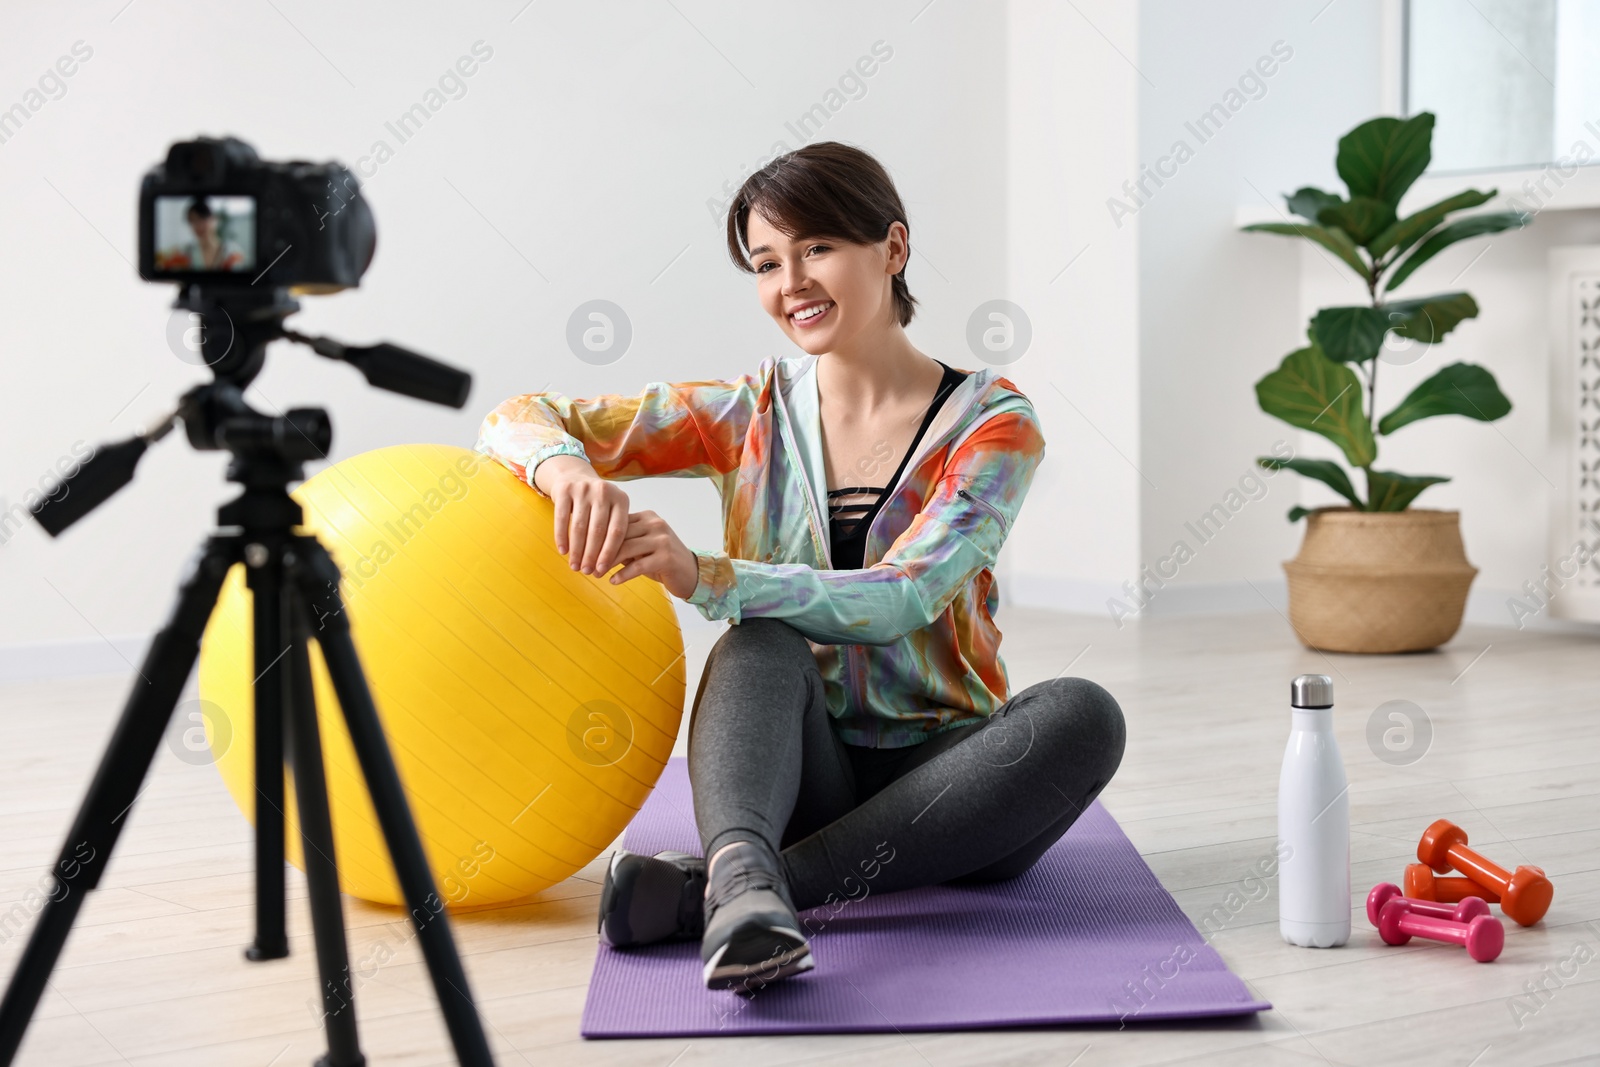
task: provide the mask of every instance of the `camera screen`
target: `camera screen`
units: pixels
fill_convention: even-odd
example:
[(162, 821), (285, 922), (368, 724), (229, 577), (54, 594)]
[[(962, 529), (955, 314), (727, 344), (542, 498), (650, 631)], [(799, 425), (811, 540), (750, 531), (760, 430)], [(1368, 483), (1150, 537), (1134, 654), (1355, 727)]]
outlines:
[(250, 195), (196, 195), (192, 196), (156, 196), (154, 207), (154, 266), (157, 271), (206, 272), (226, 273), (253, 270), (256, 266), (256, 199)]

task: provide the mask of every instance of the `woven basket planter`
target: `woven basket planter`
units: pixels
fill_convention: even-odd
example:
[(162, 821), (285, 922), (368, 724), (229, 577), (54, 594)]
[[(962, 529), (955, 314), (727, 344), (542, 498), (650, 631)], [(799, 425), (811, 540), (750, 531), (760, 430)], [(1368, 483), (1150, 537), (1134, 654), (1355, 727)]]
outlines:
[(1409, 509), (1397, 512), (1365, 512), (1342, 506), (1313, 510), (1307, 517), (1307, 528), (1297, 557), (1282, 564), (1287, 575), (1290, 623), (1303, 644), (1317, 650), (1357, 653), (1390, 653), (1433, 649), (1451, 639), (1460, 627), (1469, 588), (1478, 570), (1466, 560), (1457, 510)]

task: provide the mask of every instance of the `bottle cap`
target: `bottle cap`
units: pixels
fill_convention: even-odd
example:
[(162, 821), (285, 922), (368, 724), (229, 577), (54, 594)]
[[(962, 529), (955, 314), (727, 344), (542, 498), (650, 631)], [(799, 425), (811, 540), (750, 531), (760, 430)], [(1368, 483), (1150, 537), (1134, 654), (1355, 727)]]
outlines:
[(1333, 706), (1333, 684), (1330, 675), (1305, 674), (1295, 678), (1291, 684), (1291, 707), (1296, 708), (1329, 708)]

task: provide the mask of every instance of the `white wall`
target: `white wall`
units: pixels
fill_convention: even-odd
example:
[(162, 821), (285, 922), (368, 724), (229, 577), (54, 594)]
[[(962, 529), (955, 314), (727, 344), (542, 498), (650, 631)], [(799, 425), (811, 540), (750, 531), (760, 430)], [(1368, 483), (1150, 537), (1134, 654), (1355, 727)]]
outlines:
[[(910, 1), (866, 6), (836, 0), (759, 18), (733, 2), (494, 5), (193, 5), (182, 8), (108, 3), (0, 8), (0, 106), (7, 106), (79, 39), (94, 53), (0, 151), (0, 338), (0, 493), (10, 505), (73, 445), (125, 438), (204, 374), (174, 356), (163, 338), (173, 289), (136, 280), (134, 231), (139, 177), (174, 141), (202, 133), (242, 135), (266, 157), (359, 160), (382, 138), (397, 150), (364, 185), (379, 227), (378, 254), (359, 291), (306, 300), (297, 327), (360, 342), (389, 338), (472, 369), (477, 378), (467, 410), (456, 412), (370, 390), (354, 370), (280, 343), (250, 398), (267, 410), (321, 403), (335, 419), (334, 460), (394, 442), (441, 441), (471, 446), (484, 411), (510, 393), (549, 388), (575, 396), (637, 391), (647, 381), (736, 375), (794, 349), (756, 304), (753, 280), (732, 267), (707, 201), (723, 199), (779, 142), (802, 143), (786, 126), (817, 103), (840, 105), (809, 140), (840, 139), (866, 147), (889, 168), (908, 204), (915, 254), (907, 278), (923, 305), (910, 333), (923, 349), (958, 365), (973, 365), (963, 337), (971, 309), (1007, 287), (1006, 24), (995, 7)], [(0, 549), (0, 647), (43, 641), (125, 670), (106, 642), (145, 635), (163, 621), (182, 563), (228, 494), (222, 455), (194, 453), (174, 434), (145, 458), (137, 482), (55, 542), (30, 523)], [(615, 364), (594, 368), (566, 350), (565, 323), (576, 305), (598, 297), (621, 304), (635, 328), (632, 348)], [(628, 483), (635, 504), (662, 512), (692, 546), (721, 543), (709, 483), (663, 480)], [(385, 128), (480, 39), (494, 54), (403, 146)], [(826, 95), (877, 41), (893, 52), (855, 94)], [(51, 650), (32, 647), (9, 663), (49, 661)]]
[[(369, 389), (354, 371), (281, 344), (250, 397), (266, 410), (322, 403), (336, 420), (335, 460), (389, 443), (435, 440), (470, 445), (484, 411), (512, 392), (550, 388), (575, 396), (634, 391), (650, 380), (735, 375), (793, 349), (755, 304), (752, 280), (728, 263), (714, 209), (767, 156), (802, 143), (789, 125), (819, 102), (837, 108), (808, 138), (856, 142), (887, 164), (910, 208), (914, 254), (908, 277), (923, 306), (909, 332), (922, 349), (958, 365), (977, 366), (966, 332), (979, 305), (1000, 298), (1020, 305), (1034, 332), (1030, 349), (1002, 369), (1036, 403), (1048, 453), (998, 567), (1005, 602), (1099, 613), (1184, 538), (1196, 553), (1148, 604), (1150, 613), (1277, 604), (1302, 528), (1283, 519), (1290, 504), (1325, 502), (1321, 487), (1282, 474), (1203, 546), (1184, 525), (1225, 497), (1280, 437), (1302, 454), (1331, 454), (1320, 437), (1298, 434), (1257, 410), (1252, 385), (1298, 343), (1316, 307), (1359, 298), (1345, 278), (1296, 241), (1237, 232), (1239, 208), (1282, 209), (1282, 194), (1306, 183), (1335, 188), (1334, 143), (1348, 128), (1392, 106), (1393, 0), (1232, 0), (1226, 5), (1029, 0), (993, 5), (825, 2), (798, 19), (729, 3), (394, 5), (357, 9), (300, 3), (172, 9), (111, 1), (0, 10), (0, 109), (9, 106), (78, 41), (93, 54), (0, 150), (0, 214), (8, 254), (0, 258), (0, 505), (11, 505), (74, 445), (126, 438), (203, 374), (167, 349), (168, 287), (139, 283), (132, 268), (137, 180), (174, 139), (233, 132), (271, 158), (363, 160), (382, 138), (396, 151), (364, 183), (380, 228), (378, 255), (360, 290), (306, 301), (297, 326), (359, 342), (389, 337), (472, 369), (477, 381), (467, 410), (452, 412)], [(1517, 408), (1495, 428), (1449, 419), (1406, 430), (1384, 446), (1394, 469), (1455, 475), (1422, 503), (1461, 509), (1469, 557), (1480, 567), (1473, 617), (1505, 622), (1504, 599), (1545, 562), (1546, 489), (1523, 458), (1542, 454), (1547, 414), (1542, 256), (1547, 246), (1595, 239), (1600, 212), (1546, 212), (1529, 232), (1502, 237), (1463, 279), (1485, 309), (1441, 353), (1492, 367)], [(147, 456), (136, 483), (57, 542), (29, 524), (0, 547), (0, 673), (97, 663), (118, 671), (165, 614), (181, 564), (227, 495), (222, 455), (193, 453), (174, 436)], [(590, 366), (567, 351), (564, 324), (578, 304), (601, 297), (623, 306), (635, 329), (631, 350), (610, 366)], [(708, 484), (666, 480), (628, 483), (636, 505), (661, 511), (693, 546), (720, 543)], [(405, 145), (386, 128), (479, 41), (494, 53)], [(1280, 41), (1294, 51), (1203, 145), (1188, 127)], [(1194, 154), (1135, 203), (1124, 188), (1182, 138)], [(1479, 247), (1463, 244), (1420, 273), (1412, 289), (1449, 282)], [(877, 41), (893, 52), (857, 90), (828, 95)], [(1381, 392), (1398, 398), (1408, 375), (1385, 368)], [(1111, 197), (1138, 209), (1113, 218)]]
[(1007, 298), (1023, 308), (1034, 330), (1031, 349), (1005, 372), (1033, 402), (1047, 441), (1046, 455), (1000, 562), (1004, 599), (1014, 603), (1073, 611), (1100, 611), (1119, 579), (1136, 570), (1140, 520), (1140, 257), (1137, 222), (1117, 231), (1102, 205), (1106, 193), (1135, 168), (1140, 82), (1131, 61), (1139, 34), (1139, 7), (1110, 0), (1065, 5), (1044, 0), (1013, 0), (1011, 12), (1007, 119)]
[[(1260, 412), (1253, 385), (1304, 339), (1300, 250), (1295, 239), (1239, 232), (1234, 218), (1238, 205), (1253, 203), (1284, 211), (1283, 194), (1307, 184), (1339, 189), (1334, 163), (1337, 137), (1381, 110), (1379, 4), (1374, 0), (1337, 3), (1234, 0), (1225, 5), (1194, 5), (1171, 0), (1143, 0), (1140, 65), (1156, 85), (1145, 89), (1140, 111), (1140, 162), (1177, 170), (1139, 206), (1143, 456), (1146, 470), (1139, 564), (1155, 570), (1182, 540), (1194, 558), (1164, 567), (1171, 580), (1154, 589), (1150, 613), (1235, 605), (1259, 610), (1284, 596), (1280, 561), (1293, 557), (1304, 524), (1288, 524), (1285, 512), (1300, 499), (1297, 475), (1252, 478), (1255, 457), (1270, 454), (1279, 439), (1300, 453), (1318, 440)], [(1228, 497), (1238, 509), (1220, 530), (1203, 541), (1187, 525)], [(1199, 126), (1198, 119), (1214, 105), (1235, 108), (1220, 125)], [(1303, 269), (1319, 279), (1330, 272), (1315, 257)], [(1194, 154), (1179, 165), (1173, 148), (1181, 140)], [(1359, 297), (1353, 287), (1338, 299), (1352, 303)]]

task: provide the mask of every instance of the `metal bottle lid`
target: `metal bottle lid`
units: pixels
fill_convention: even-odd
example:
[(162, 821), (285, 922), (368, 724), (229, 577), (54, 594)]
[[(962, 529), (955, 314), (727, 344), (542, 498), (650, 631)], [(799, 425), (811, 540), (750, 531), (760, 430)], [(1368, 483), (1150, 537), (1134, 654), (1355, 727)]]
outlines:
[(1291, 684), (1291, 706), (1295, 708), (1312, 709), (1329, 708), (1333, 706), (1333, 684), (1330, 676), (1317, 674), (1305, 674), (1295, 678)]

